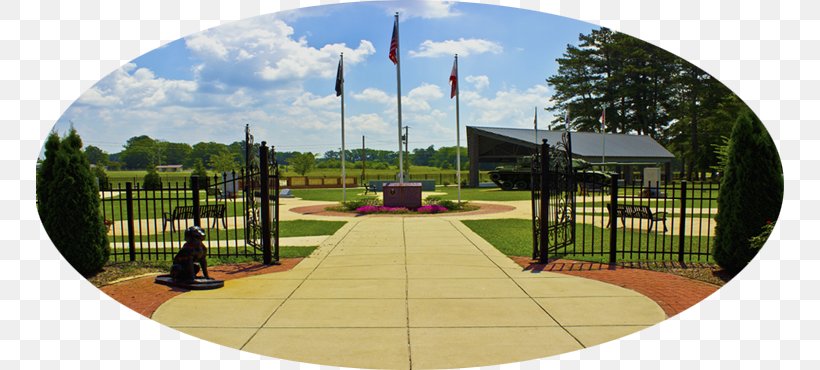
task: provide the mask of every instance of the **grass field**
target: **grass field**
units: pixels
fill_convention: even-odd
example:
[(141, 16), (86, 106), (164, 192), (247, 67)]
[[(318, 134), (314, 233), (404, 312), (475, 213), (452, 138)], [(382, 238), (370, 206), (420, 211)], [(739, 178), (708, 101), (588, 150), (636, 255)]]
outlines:
[[(532, 221), (521, 219), (491, 219), (489, 220), (464, 220), (463, 223), (507, 256), (532, 257)], [(643, 261), (677, 260), (678, 236), (663, 235), (638, 231), (627, 231), (623, 233), (621, 228), (618, 232), (619, 247), (618, 262)], [(585, 261), (608, 262), (609, 230), (589, 225), (576, 227), (576, 243), (566, 251), (550, 257), (559, 257)], [(691, 243), (696, 251), (699, 244), (703, 251), (707, 253), (707, 245), (714, 245), (714, 238), (686, 236), (683, 243), (687, 248)], [(704, 256), (691, 256), (686, 262), (711, 262)], [(634, 250), (631, 256), (628, 250), (623, 253), (619, 251), (626, 246), (630, 246), (634, 241)], [(665, 256), (654, 254), (655, 250), (659, 253), (665, 253)]]

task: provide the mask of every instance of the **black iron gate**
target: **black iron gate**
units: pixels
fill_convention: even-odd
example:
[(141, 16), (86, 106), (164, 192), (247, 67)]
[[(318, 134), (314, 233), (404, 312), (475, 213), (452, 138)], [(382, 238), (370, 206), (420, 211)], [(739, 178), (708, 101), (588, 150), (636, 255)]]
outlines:
[(562, 140), (551, 148), (545, 138), (533, 156), (531, 177), (533, 242), (533, 259), (537, 259), (542, 263), (546, 263), (550, 256), (566, 251), (567, 247), (574, 243), (576, 218), (575, 198), (576, 186), (572, 164), (571, 135), (568, 131), (562, 135)]
[[(263, 253), (263, 263), (268, 264), (279, 264), (279, 171), (274, 150), (268, 148), (265, 141), (260, 142), (258, 157), (254, 149), (254, 138), (246, 124), (245, 152), (246, 176), (243, 185), (245, 208), (244, 218), (245, 224), (245, 242)], [(273, 188), (273, 196), (269, 193)]]
[(206, 231), (206, 243), (209, 257), (253, 257), (262, 256), (265, 264), (279, 264), (279, 172), (273, 151), (268, 149), (264, 142), (260, 146), (253, 143), (253, 137), (246, 127), (245, 150), (245, 167), (239, 171), (226, 172), (209, 177), (190, 176), (182, 178), (182, 183), (164, 179), (161, 188), (146, 188), (143, 184), (129, 182), (105, 185), (101, 191), (101, 211), (105, 221), (111, 246), (111, 256), (114, 261), (127, 260), (167, 260), (173, 257), (184, 243), (184, 229), (194, 225), (203, 227)]

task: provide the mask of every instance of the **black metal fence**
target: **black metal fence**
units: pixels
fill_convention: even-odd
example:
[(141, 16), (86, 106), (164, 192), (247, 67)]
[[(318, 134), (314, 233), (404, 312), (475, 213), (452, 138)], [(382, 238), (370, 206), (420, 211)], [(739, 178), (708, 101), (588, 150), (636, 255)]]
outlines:
[[(579, 256), (600, 257), (612, 263), (620, 261), (676, 261), (680, 263), (693, 262), (713, 262), (710, 252), (713, 242), (719, 183), (689, 183), (685, 181), (663, 185), (656, 183), (621, 185), (617, 176), (613, 176), (608, 184), (594, 181), (579, 181), (577, 199), (575, 244), (564, 249), (561, 253)], [(577, 179), (594, 178), (583, 173)]]
[(263, 144), (266, 157), (259, 164), (259, 169), (242, 170), (204, 179), (194, 176), (182, 178), (180, 182), (164, 182), (160, 189), (147, 189), (139, 182), (112, 183), (101, 191), (101, 209), (106, 223), (113, 261), (158, 260), (170, 260), (184, 244), (184, 229), (194, 225), (202, 227), (206, 232), (206, 243), (209, 257), (261, 256), (268, 263), (278, 262), (278, 172), (273, 155), (267, 156), (267, 147)]

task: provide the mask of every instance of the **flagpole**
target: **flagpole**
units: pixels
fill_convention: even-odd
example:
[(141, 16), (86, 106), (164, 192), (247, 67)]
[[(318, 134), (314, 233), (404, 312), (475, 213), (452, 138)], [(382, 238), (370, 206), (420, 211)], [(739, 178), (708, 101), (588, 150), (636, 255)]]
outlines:
[(401, 98), (401, 83), (400, 62), (399, 31), (399, 14), (397, 11), (395, 14), (396, 46), (396, 55), (395, 53), (396, 61), (397, 85), (397, 98), (398, 120), (398, 145), (399, 167), (399, 183), (403, 183), (404, 181), (403, 155), (402, 154), (402, 121)]
[(606, 106), (604, 106), (601, 118), (601, 122), (602, 144), (602, 167), (605, 162), (605, 149), (606, 148), (605, 141), (606, 138), (605, 133), (605, 112)]
[(346, 178), (345, 155), (345, 107), (344, 100), (345, 102), (344, 86), (343, 63), (343, 53), (340, 53), (341, 77), (340, 75), (341, 81), (341, 174), (342, 178), (343, 198), (343, 202), (346, 202)]
[(454, 61), (456, 72), (456, 79), (455, 83), (456, 93), (456, 135), (457, 141), (456, 162), (457, 160), (456, 167), (457, 173), (456, 177), (458, 198), (457, 196), (458, 203), (461, 203), (461, 178), (460, 155), (460, 125), (459, 96), (458, 69), (458, 57), (456, 53)]
[(534, 136), (536, 148), (536, 154), (537, 152), (538, 141), (538, 137), (537, 114), (537, 107), (534, 107)]

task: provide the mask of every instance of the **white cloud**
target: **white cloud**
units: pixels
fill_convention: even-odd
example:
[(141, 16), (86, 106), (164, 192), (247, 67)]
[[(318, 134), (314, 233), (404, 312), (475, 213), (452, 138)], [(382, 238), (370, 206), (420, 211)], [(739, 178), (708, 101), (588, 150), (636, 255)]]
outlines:
[(102, 107), (116, 106), (149, 107), (171, 104), (178, 104), (191, 102), (198, 87), (197, 82), (184, 80), (170, 80), (156, 77), (152, 71), (146, 68), (138, 68), (133, 62), (116, 71), (86, 92), (78, 101), (83, 104)]
[(365, 60), (367, 56), (375, 53), (375, 48), (369, 40), (361, 40), (356, 48), (352, 48), (343, 43), (325, 44), (318, 48), (310, 45), (305, 36), (294, 40), (294, 29), (282, 20), (271, 16), (264, 16), (219, 27), (193, 35), (185, 39), (186, 45), (192, 53), (204, 61), (197, 68), (198, 76), (228, 84), (241, 83), (261, 79), (268, 81), (289, 81), (312, 77), (334, 78), (340, 53), (344, 53), (346, 65), (355, 65)]
[(256, 100), (253, 95), (248, 93), (245, 89), (240, 88), (235, 92), (226, 98), (225, 101), (230, 105), (237, 108), (249, 106), (255, 104)]
[(468, 108), (461, 111), (467, 113), (469, 122), (479, 125), (489, 125), (531, 127), (536, 106), (541, 113), (543, 108), (551, 105), (549, 88), (545, 85), (536, 85), (522, 91), (514, 88), (497, 91), (494, 96), (485, 97), (474, 91), (468, 91), (462, 92), (461, 99)]
[(365, 88), (362, 92), (357, 94), (355, 93), (352, 94), (353, 99), (362, 101), (367, 102), (372, 102), (384, 104), (390, 103), (391, 101), (395, 101), (395, 97), (392, 97), (383, 91), (379, 89), (373, 88)]
[(440, 98), (444, 96), (439, 86), (426, 83), (422, 83), (422, 85), (413, 89), (408, 92), (408, 97), (412, 99), (421, 99), (425, 100), (434, 99)]
[(318, 96), (309, 92), (305, 92), (295, 99), (293, 103), (294, 106), (300, 106), (316, 109), (321, 109), (330, 110), (339, 107), (340, 103), (339, 104), (340, 99), (334, 93), (324, 96)]
[(444, 95), (439, 86), (426, 83), (423, 83), (422, 85), (411, 90), (407, 94), (402, 100), (403, 109), (406, 108), (410, 111), (428, 111), (432, 109), (430, 103), (433, 100), (442, 98)]
[(492, 41), (481, 39), (467, 39), (461, 38), (458, 40), (452, 40), (438, 41), (426, 40), (421, 43), (418, 50), (411, 50), (408, 54), (412, 57), (432, 57), (451, 56), (455, 54), (462, 56), (467, 56), (473, 54), (491, 53), (496, 54), (503, 52), (503, 48), (501, 44)]
[(383, 134), (388, 132), (388, 124), (380, 115), (373, 113), (355, 115), (346, 119), (352, 129), (362, 132), (373, 133), (378, 133)]
[[(419, 86), (412, 89), (407, 93), (402, 96), (402, 108), (403, 112), (410, 111), (428, 111), (432, 109), (430, 103), (445, 96), (439, 86), (427, 83), (423, 83)], [(370, 87), (365, 89), (360, 93), (352, 95), (355, 100), (374, 103), (383, 104), (387, 109), (384, 113), (395, 115), (397, 110), (396, 99), (396, 95), (389, 94), (379, 89)]]
[(380, 3), (386, 9), (388, 14), (392, 15), (396, 12), (399, 12), (402, 19), (417, 18), (431, 19), (451, 17), (461, 15), (453, 9), (454, 2), (427, 1), (411, 0), (413, 1), (393, 2)]
[(483, 90), (489, 86), (489, 80), (488, 76), (484, 75), (474, 76), (470, 75), (465, 78), (465, 82), (472, 84), (476, 90)]

